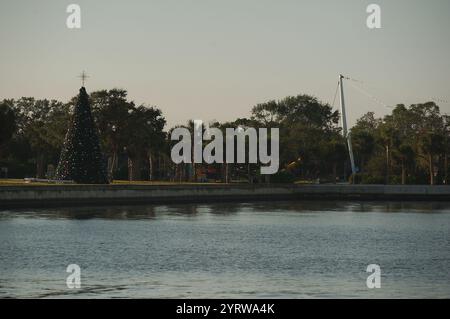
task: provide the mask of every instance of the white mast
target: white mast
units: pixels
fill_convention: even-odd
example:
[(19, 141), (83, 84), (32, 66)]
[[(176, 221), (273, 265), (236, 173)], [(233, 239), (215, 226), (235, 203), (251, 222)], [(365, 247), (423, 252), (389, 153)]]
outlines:
[(356, 174), (356, 170), (353, 153), (352, 148), (351, 138), (351, 134), (349, 132), (348, 134), (347, 125), (345, 107), (344, 94), (343, 81), (344, 77), (343, 75), (339, 75), (340, 95), (341, 116), (343, 132), (343, 136), (347, 139), (347, 142), (350, 159), (353, 176)]

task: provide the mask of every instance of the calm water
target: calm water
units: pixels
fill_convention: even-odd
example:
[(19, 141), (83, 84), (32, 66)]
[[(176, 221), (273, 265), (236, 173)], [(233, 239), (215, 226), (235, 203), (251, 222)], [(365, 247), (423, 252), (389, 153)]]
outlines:
[[(101, 298), (119, 297), (244, 298), (351, 298), (450, 297), (450, 203), (407, 203), (383, 202), (369, 203), (347, 202), (291, 202), (261, 203), (152, 206), (134, 206), (7, 211), (0, 211), (0, 297), (27, 297), (60, 298), (94, 297)], [(382, 289), (369, 290), (366, 285), (366, 267), (370, 264), (379, 264), (382, 272)], [(66, 266), (73, 263), (81, 266), (81, 289), (71, 290), (66, 287)]]

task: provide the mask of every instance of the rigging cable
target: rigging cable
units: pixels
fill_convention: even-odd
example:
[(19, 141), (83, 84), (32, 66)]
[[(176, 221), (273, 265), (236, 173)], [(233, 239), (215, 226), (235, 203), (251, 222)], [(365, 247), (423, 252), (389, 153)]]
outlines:
[[(368, 92), (359, 86), (355, 85), (355, 84), (350, 82), (349, 84), (354, 88), (356, 89), (374, 101), (379, 104), (387, 108), (392, 108), (392, 106), (389, 106), (385, 103)], [(360, 81), (359, 81), (359, 82), (363, 83)]]
[(438, 103), (449, 104), (450, 104), (450, 103), (447, 99), (439, 98), (431, 97), (431, 99), (430, 97), (431, 101)]
[(332, 106), (332, 108), (334, 108), (336, 99), (338, 92), (339, 86), (340, 84), (338, 80), (336, 90), (334, 96)]
[[(353, 82), (360, 83), (361, 86), (356, 86), (355, 84), (349, 83), (350, 84), (355, 88), (379, 104), (388, 108), (394, 108), (390, 106), (389, 106), (385, 103), (371, 94), (366, 90), (361, 87), (365, 85), (365, 82), (360, 80), (348, 77), (344, 77), (344, 79), (349, 80)], [(429, 100), (437, 103), (446, 104), (450, 104), (449, 99), (448, 99), (444, 97), (430, 97), (426, 98), (422, 98), (420, 99)]]

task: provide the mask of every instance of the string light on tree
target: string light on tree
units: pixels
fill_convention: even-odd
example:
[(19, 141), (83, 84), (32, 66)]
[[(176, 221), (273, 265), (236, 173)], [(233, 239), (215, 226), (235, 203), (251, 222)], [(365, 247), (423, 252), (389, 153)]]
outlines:
[(89, 101), (89, 97), (84, 86), (87, 76), (84, 70), (80, 77), (83, 85), (80, 89), (74, 111), (65, 139), (56, 173), (57, 180), (71, 180), (77, 183), (90, 184), (108, 184), (106, 168), (106, 162), (103, 157), (100, 147), (99, 139), (92, 115)]

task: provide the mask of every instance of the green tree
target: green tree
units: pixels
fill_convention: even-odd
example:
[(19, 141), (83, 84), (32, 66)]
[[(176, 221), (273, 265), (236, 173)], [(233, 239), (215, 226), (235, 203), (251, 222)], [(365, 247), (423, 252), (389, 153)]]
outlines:
[(322, 164), (325, 164), (325, 170), (328, 170), (330, 168), (327, 166), (331, 165), (332, 175), (332, 182), (336, 183), (338, 175), (337, 172), (337, 168), (339, 164), (344, 163), (348, 155), (347, 148), (345, 141), (342, 136), (337, 134), (329, 140), (323, 141), (322, 140), (321, 155), (328, 160), (322, 162)]
[(37, 100), (31, 97), (24, 97), (14, 102), (14, 108), (17, 119), (17, 127), (16, 142), (20, 142), (23, 148), (30, 147), (32, 159), (36, 166), (35, 176), (39, 178), (44, 178), (46, 166), (48, 162), (56, 162), (64, 137), (69, 111), (69, 106), (58, 101), (54, 100)]
[(404, 185), (406, 184), (406, 180), (407, 168), (410, 164), (414, 162), (415, 154), (414, 150), (411, 146), (411, 145), (404, 143), (402, 143), (396, 150), (395, 154), (394, 152), (394, 157), (396, 157), (401, 164), (401, 184)]
[(9, 142), (13, 135), (16, 129), (16, 117), (13, 110), (10, 105), (11, 101), (4, 100), (0, 104), (0, 160), (2, 156), (2, 148)]
[(417, 141), (419, 157), (425, 162), (428, 169), (429, 182), (432, 186), (436, 183), (435, 174), (438, 174), (435, 168), (436, 166), (439, 171), (438, 164), (439, 158), (445, 150), (445, 129), (444, 120), (440, 113), (439, 107), (433, 102), (429, 102), (422, 104), (417, 104), (411, 105), (410, 110), (414, 118), (414, 126), (416, 133), (416, 141)]
[(337, 125), (339, 121), (339, 115), (338, 111), (334, 111), (330, 105), (320, 102), (317, 98), (307, 95), (298, 95), (294, 97), (287, 97), (278, 101), (269, 101), (255, 106), (252, 110), (252, 115), (251, 119), (263, 127), (276, 127), (280, 128), (280, 163), (283, 168), (301, 158), (301, 164), (299, 169), (300, 177), (308, 179), (313, 179), (317, 178), (321, 175), (329, 174), (330, 168), (326, 165), (322, 165), (325, 148), (326, 143), (331, 140), (333, 136), (340, 131)]
[(436, 181), (435, 180), (435, 164), (436, 156), (444, 150), (444, 138), (442, 134), (432, 132), (428, 132), (422, 136), (421, 141), (421, 147), (422, 151), (425, 155), (428, 160), (429, 173), (430, 181), (430, 185), (434, 185)]
[(99, 131), (102, 146), (109, 158), (108, 163), (108, 175), (110, 180), (113, 180), (118, 169), (119, 155), (126, 146), (127, 129), (133, 129), (128, 122), (130, 113), (135, 107), (134, 103), (127, 100), (127, 91), (120, 89), (112, 89), (110, 90), (102, 90), (94, 92), (90, 95), (90, 100), (92, 107), (92, 113)]
[(126, 152), (129, 158), (128, 169), (129, 167), (129, 180), (142, 180), (142, 165), (145, 160), (148, 164), (149, 180), (152, 180), (154, 175), (153, 164), (155, 157), (161, 153), (164, 148), (165, 138), (165, 134), (163, 131), (166, 121), (162, 114), (161, 110), (155, 107), (146, 107), (142, 105), (130, 110), (127, 119), (127, 126), (124, 131), (124, 137)]

